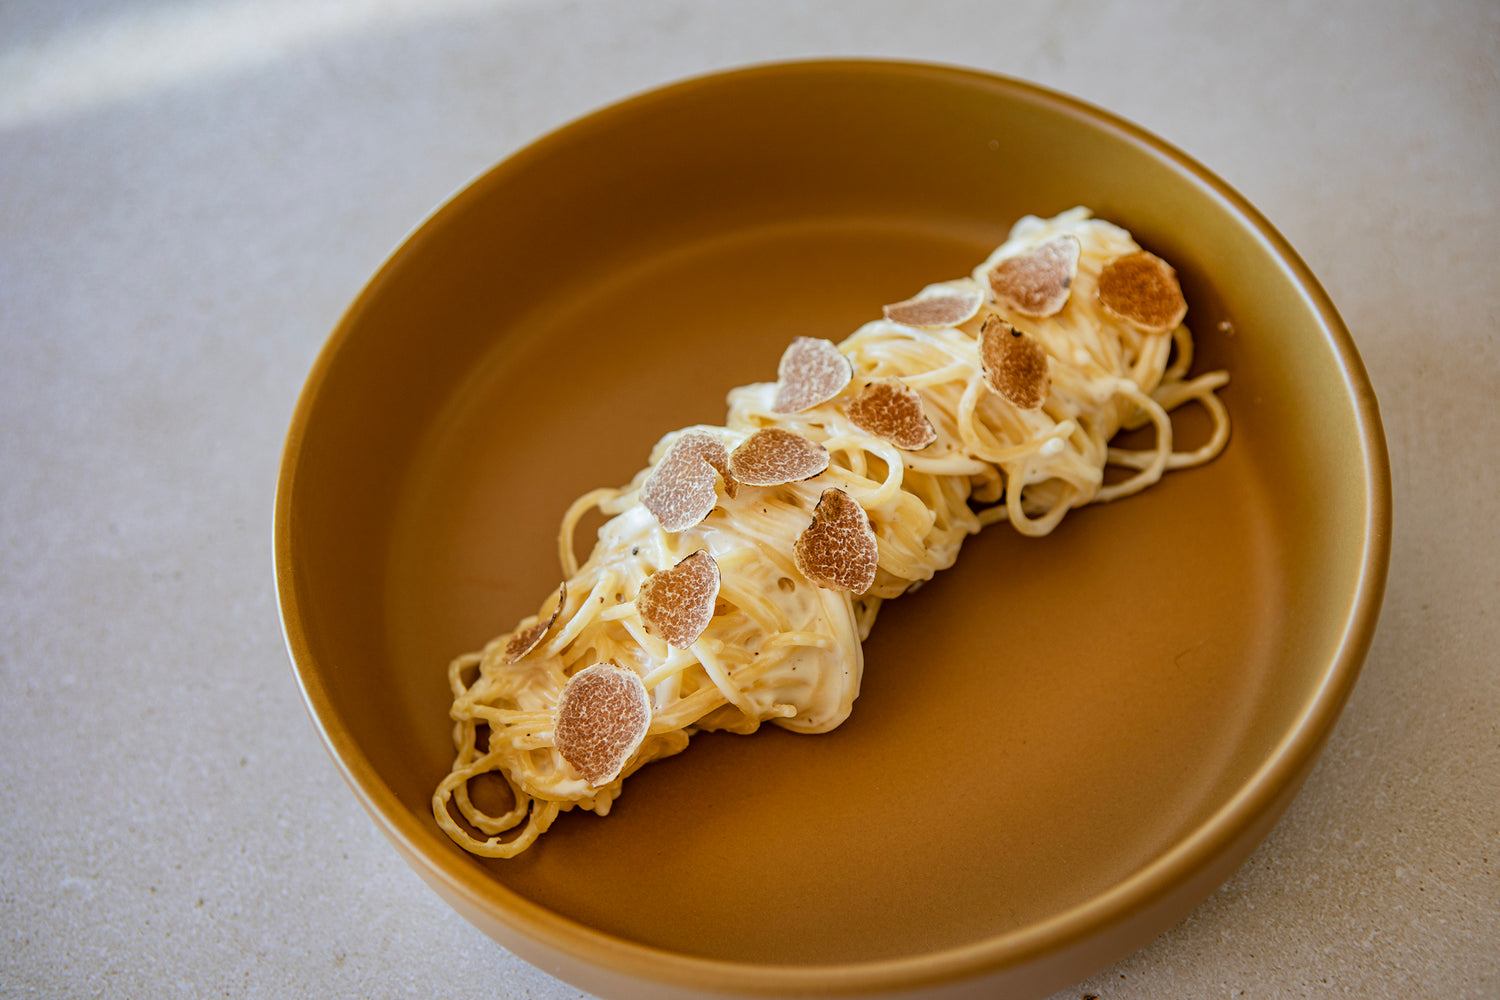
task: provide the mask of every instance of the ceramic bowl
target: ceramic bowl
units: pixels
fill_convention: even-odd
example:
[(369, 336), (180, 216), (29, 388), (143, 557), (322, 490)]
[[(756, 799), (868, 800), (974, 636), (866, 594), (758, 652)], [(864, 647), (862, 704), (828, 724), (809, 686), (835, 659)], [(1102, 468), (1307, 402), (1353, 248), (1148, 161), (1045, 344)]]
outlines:
[[(1026, 83), (954, 68), (887, 61), (770, 64), (691, 80), (624, 101), (547, 135), (477, 179), (423, 223), (361, 292), (318, 357), (293, 417), (280, 476), (275, 519), (276, 578), (288, 648), (310, 712), (344, 778), (399, 852), (438, 893), (497, 942), (557, 976), (605, 997), (854, 994), (1042, 996), (1108, 966), (1178, 921), (1226, 879), (1271, 828), (1309, 771), (1355, 680), (1378, 613), (1389, 549), (1389, 474), (1376, 403), (1347, 330), (1315, 278), (1256, 209), (1183, 153), (1111, 114)], [(570, 500), (593, 487), (627, 483), (665, 431), (722, 418), (728, 388), (773, 379), (782, 349), (796, 335), (838, 339), (930, 282), (967, 274), (1024, 214), (1052, 215), (1078, 204), (1120, 224), (1179, 271), (1199, 349), (1194, 369), (1227, 368), (1232, 437), (1222, 456), (1125, 501), (1075, 510), (1049, 538), (1027, 539), (1000, 525), (971, 539), (954, 569), (885, 608), (867, 644), (864, 686), (851, 720), (827, 736), (702, 734), (684, 753), (634, 774), (609, 817), (574, 811), (517, 859), (485, 861), (462, 852), (433, 823), (429, 799), (452, 761), (446, 664), (535, 612), (560, 579), (555, 531)], [(1203, 434), (1201, 419), (1182, 413), (1181, 440)]]

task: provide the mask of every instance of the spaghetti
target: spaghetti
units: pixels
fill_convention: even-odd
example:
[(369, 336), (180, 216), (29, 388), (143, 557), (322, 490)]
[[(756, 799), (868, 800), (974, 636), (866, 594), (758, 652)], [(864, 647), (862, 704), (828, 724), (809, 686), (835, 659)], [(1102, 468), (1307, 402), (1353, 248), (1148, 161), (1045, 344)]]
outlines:
[[(862, 681), (862, 646), (883, 601), (914, 588), (953, 563), (965, 538), (1003, 520), (1025, 535), (1044, 536), (1075, 506), (1125, 497), (1154, 484), (1166, 470), (1208, 462), (1228, 441), (1229, 417), (1215, 391), (1228, 380), (1223, 371), (1189, 377), (1193, 346), (1174, 274), (1123, 231), (1079, 208), (1047, 221), (1028, 216), (970, 277), (929, 287), (836, 345), (799, 338), (784, 356), (778, 380), (731, 390), (724, 426), (688, 428), (665, 436), (630, 485), (586, 493), (566, 511), (558, 538), (565, 583), (533, 619), (449, 665), (456, 758), (433, 795), (434, 817), (452, 840), (478, 856), (511, 857), (528, 848), (562, 811), (579, 808), (606, 815), (628, 776), (646, 763), (680, 752), (699, 731), (753, 732), (766, 721), (803, 734), (827, 732), (848, 717)], [(1174, 451), (1168, 411), (1190, 401), (1205, 407), (1213, 423), (1209, 440), (1191, 451)], [(501, 815), (487, 813), (469, 795), (470, 780), (489, 773), (505, 778), (514, 805)], [(582, 517), (596, 509), (608, 517), (586, 562), (577, 563), (572, 538)], [(1135, 450), (1110, 446), (1118, 430), (1154, 426), (1154, 446)], [(1106, 482), (1107, 465), (1128, 470), (1120, 481)]]

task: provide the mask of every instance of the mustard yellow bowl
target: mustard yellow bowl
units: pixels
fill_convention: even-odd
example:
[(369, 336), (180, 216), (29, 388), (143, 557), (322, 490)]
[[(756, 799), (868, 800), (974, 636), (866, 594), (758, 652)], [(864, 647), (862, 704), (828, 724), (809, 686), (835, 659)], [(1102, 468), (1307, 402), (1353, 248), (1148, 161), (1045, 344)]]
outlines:
[[(440, 895), (496, 941), (555, 975), (606, 997), (857, 994), (1043, 996), (1109, 965), (1180, 919), (1220, 884), (1271, 828), (1307, 775), (1353, 684), (1376, 623), (1389, 553), (1389, 471), (1375, 400), (1348, 332), (1315, 278), (1257, 210), (1183, 153), (1110, 114), (1025, 83), (955, 68), (884, 61), (775, 64), (696, 79), (624, 101), (544, 137), (476, 180), (420, 226), (357, 297), (315, 364), (290, 426), (274, 515), (276, 579), (288, 648), (311, 715), (350, 787), (403, 856)], [(452, 761), (446, 664), (533, 613), (559, 580), (555, 531), (568, 502), (591, 488), (628, 482), (664, 431), (721, 419), (730, 387), (774, 378), (777, 359), (793, 336), (840, 338), (928, 283), (968, 273), (1024, 214), (1052, 215), (1078, 204), (1122, 225), (1179, 271), (1199, 349), (1198, 370), (1226, 367), (1233, 435), (1223, 455), (1126, 501), (1074, 511), (1050, 537), (1029, 540), (1000, 525), (970, 540), (954, 569), (885, 608), (868, 642), (863, 692), (848, 723), (827, 736), (702, 734), (685, 753), (634, 774), (610, 816), (569, 812), (532, 848), (513, 860), (482, 860), (460, 851), (433, 823), (429, 799)], [(1204, 431), (1189, 411), (1178, 428), (1185, 441)]]

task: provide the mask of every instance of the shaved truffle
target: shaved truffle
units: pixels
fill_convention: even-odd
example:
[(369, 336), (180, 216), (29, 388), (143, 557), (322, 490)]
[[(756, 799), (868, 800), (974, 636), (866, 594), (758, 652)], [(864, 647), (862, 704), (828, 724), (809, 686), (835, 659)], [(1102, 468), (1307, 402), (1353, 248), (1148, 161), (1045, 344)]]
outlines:
[(984, 292), (976, 287), (944, 287), (924, 291), (913, 298), (883, 307), (884, 318), (896, 323), (917, 328), (941, 328), (954, 327), (976, 315), (984, 299)]
[(702, 634), (712, 619), (720, 587), (720, 572), (716, 562), (706, 550), (699, 550), (679, 562), (673, 568), (655, 572), (644, 582), (636, 599), (636, 608), (648, 630), (664, 639), (671, 646), (681, 649), (689, 648)]
[(1110, 313), (1135, 325), (1145, 331), (1159, 333), (1174, 329), (1185, 317), (1187, 306), (1173, 268), (1164, 261), (1147, 251), (1138, 251), (1112, 259), (1106, 263), (1100, 273), (1097, 292), (1100, 303)]
[(639, 746), (648, 731), (652, 711), (650, 699), (640, 679), (633, 671), (606, 662), (593, 664), (570, 677), (563, 689), (556, 710), (554, 726), (554, 742), (560, 755), (593, 787), (604, 786), (616, 778)]
[(1016, 407), (1025, 410), (1039, 409), (1044, 403), (1050, 390), (1050, 380), (1046, 351), (1035, 339), (993, 315), (984, 324), (980, 332), (979, 350), (984, 380), (989, 387)]
[(992, 267), (987, 275), (991, 288), (999, 302), (1014, 312), (1037, 318), (1051, 316), (1060, 311), (1069, 297), (1071, 284), (1076, 276), (1081, 252), (1081, 242), (1073, 235), (1063, 235), (1040, 244), (1020, 254), (1001, 260)]
[(875, 534), (866, 513), (858, 502), (839, 489), (831, 488), (824, 491), (814, 511), (812, 523), (798, 536), (793, 548), (794, 561), (799, 571), (814, 583), (827, 589), (864, 594), (874, 582), (879, 555)]
[(679, 532), (700, 523), (713, 509), (717, 502), (716, 473), (724, 474), (728, 483), (728, 452), (721, 441), (706, 432), (688, 431), (677, 438), (643, 483), (640, 494), (640, 501), (656, 518), (663, 529), (669, 532)]
[(825, 471), (829, 465), (828, 452), (823, 446), (799, 434), (779, 428), (766, 428), (755, 432), (745, 439), (729, 456), (730, 473), (740, 482), (755, 486), (774, 486), (808, 479)]
[(514, 663), (525, 657), (536, 647), (558, 617), (566, 600), (567, 585), (565, 580), (559, 590), (557, 603), (549, 617), (544, 620), (539, 620), (527, 627), (514, 632), (507, 643), (504, 655), (504, 663)]
[(937, 435), (926, 415), (920, 395), (897, 378), (884, 378), (867, 384), (850, 402), (847, 412), (849, 419), (855, 426), (904, 450), (915, 451), (924, 448), (936, 440)]
[(772, 407), (777, 413), (796, 413), (809, 409), (838, 395), (852, 378), (852, 366), (832, 342), (824, 339), (796, 337), (784, 352), (778, 367), (778, 384)]

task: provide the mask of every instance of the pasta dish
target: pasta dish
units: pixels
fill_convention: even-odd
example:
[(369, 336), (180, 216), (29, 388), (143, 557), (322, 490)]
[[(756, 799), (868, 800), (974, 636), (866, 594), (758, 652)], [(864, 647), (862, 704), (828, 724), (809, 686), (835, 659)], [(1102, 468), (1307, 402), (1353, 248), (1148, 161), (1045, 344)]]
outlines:
[[(1183, 297), (1171, 266), (1137, 246), (1129, 233), (1078, 208), (1049, 220), (1027, 216), (969, 276), (928, 286), (840, 342), (797, 337), (782, 356), (776, 379), (731, 390), (724, 425), (684, 428), (664, 436), (630, 484), (587, 492), (565, 512), (558, 537), (563, 581), (517, 628), (449, 664), (456, 759), (432, 797), (435, 820), (456, 843), (479, 856), (512, 857), (532, 845), (563, 811), (579, 808), (606, 815), (631, 772), (686, 748), (693, 734), (714, 729), (748, 734), (767, 722), (801, 733), (826, 733), (850, 716), (864, 669), (861, 648), (883, 602), (916, 588), (954, 562), (965, 538), (999, 521), (1030, 537), (1048, 534), (1075, 506), (1127, 497), (1152, 485), (1167, 471), (1210, 461), (1229, 439), (1229, 417), (1216, 391), (1228, 381), (1224, 371), (1190, 376), (1194, 350)], [(1190, 401), (1206, 408), (1213, 426), (1206, 444), (1175, 451), (1169, 411)], [(470, 796), (469, 783), (482, 774), (499, 774), (512, 789), (512, 808), (489, 814)], [(582, 564), (574, 553), (575, 528), (595, 509), (607, 518)], [(1118, 431), (1154, 428), (1154, 444), (1136, 450), (1110, 444)]]

